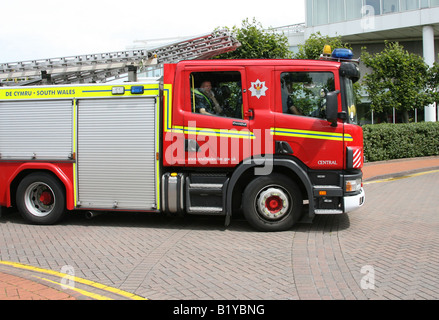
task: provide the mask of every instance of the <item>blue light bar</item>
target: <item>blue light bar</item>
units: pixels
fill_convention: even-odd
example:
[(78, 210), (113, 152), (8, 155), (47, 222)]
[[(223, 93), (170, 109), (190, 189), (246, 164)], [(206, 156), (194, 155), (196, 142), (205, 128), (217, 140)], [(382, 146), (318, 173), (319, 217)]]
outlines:
[(132, 86), (131, 89), (131, 94), (143, 94), (144, 92), (144, 87), (142, 86)]
[(339, 49), (335, 49), (332, 53), (332, 58), (340, 59), (344, 59), (349, 60), (353, 59), (353, 53), (350, 49), (338, 48)]

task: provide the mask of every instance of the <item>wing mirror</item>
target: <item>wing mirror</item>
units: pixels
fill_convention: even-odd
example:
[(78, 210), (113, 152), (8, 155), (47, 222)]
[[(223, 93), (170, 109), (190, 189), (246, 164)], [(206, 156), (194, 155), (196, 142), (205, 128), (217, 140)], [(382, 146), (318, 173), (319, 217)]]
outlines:
[(337, 120), (339, 116), (338, 109), (338, 94), (341, 92), (338, 90), (336, 91), (328, 92), (326, 95), (326, 117), (329, 122), (331, 122), (331, 126), (336, 127), (337, 125)]

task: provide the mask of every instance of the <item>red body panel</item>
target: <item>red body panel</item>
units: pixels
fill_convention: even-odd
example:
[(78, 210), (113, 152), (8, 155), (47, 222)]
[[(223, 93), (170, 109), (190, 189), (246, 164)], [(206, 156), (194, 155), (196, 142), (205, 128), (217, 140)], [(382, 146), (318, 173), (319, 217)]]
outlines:
[(363, 132), (361, 127), (356, 125), (346, 124), (344, 127), (345, 133), (350, 135), (353, 137), (353, 141), (349, 142), (350, 141), (345, 141), (345, 146), (344, 151), (348, 146), (354, 150), (353, 159), (353, 169), (362, 169), (364, 164), (364, 151)]
[[(170, 98), (164, 98), (164, 137), (163, 142), (164, 166), (215, 167), (234, 167), (246, 159), (260, 155), (274, 154), (276, 141), (286, 141), (291, 147), (295, 156), (311, 169), (322, 170), (340, 170), (346, 168), (346, 146), (354, 146), (361, 151), (363, 147), (361, 127), (353, 125), (345, 125), (341, 120), (335, 128), (325, 119), (282, 114), (282, 100), (280, 86), (280, 76), (282, 72), (326, 72), (334, 74), (335, 90), (341, 90), (339, 74), (340, 63), (336, 62), (315, 60), (210, 60), (208, 61), (185, 61), (165, 67), (164, 84), (168, 86)], [(242, 92), (244, 118), (237, 121), (228, 117), (208, 116), (191, 112), (190, 91), (190, 72), (218, 72), (230, 70), (240, 71), (242, 79)], [(196, 140), (201, 150), (197, 152), (185, 152), (185, 139)], [(221, 134), (220, 129), (230, 133), (235, 130), (242, 134), (240, 139), (226, 134)], [(263, 90), (255, 93), (255, 86), (261, 86)], [(339, 112), (342, 111), (341, 98), (339, 93)], [(250, 135), (249, 139), (243, 138), (245, 133)], [(254, 112), (251, 119), (249, 111)], [(362, 168), (362, 164), (355, 168)], [(346, 134), (349, 139), (345, 140)]]
[(21, 173), (27, 170), (33, 171), (40, 170), (49, 171), (56, 175), (64, 185), (66, 189), (66, 206), (68, 210), (74, 210), (74, 204), (73, 163), (53, 163), (31, 162), (0, 162), (0, 205), (2, 206), (11, 207), (11, 185), (15, 178)]
[[(255, 157), (275, 154), (276, 142), (287, 143), (293, 151), (291, 155), (298, 159), (310, 169), (319, 170), (339, 170), (346, 169), (346, 148), (351, 148), (353, 152), (353, 169), (361, 169), (363, 165), (363, 136), (361, 127), (338, 121), (337, 126), (333, 126), (325, 119), (315, 117), (284, 114), (282, 108), (281, 73), (324, 72), (333, 74), (335, 90), (341, 90), (339, 73), (340, 63), (328, 61), (309, 60), (197, 60), (165, 65), (162, 91), (162, 147), (161, 158), (163, 167), (224, 168), (234, 168), (247, 159)], [(240, 75), (242, 118), (203, 115), (193, 111), (191, 100), (191, 74), (207, 72), (229, 73), (233, 72)], [(0, 165), (0, 205), (10, 207), (12, 202), (11, 187), (15, 178), (25, 171), (43, 170), (51, 172), (57, 176), (66, 188), (67, 209), (71, 210), (75, 208), (75, 191), (74, 166), (73, 162), (3, 161)], [(199, 146), (198, 152), (191, 151), (187, 144), (194, 140)], [(341, 95), (339, 95), (338, 112), (342, 111)]]

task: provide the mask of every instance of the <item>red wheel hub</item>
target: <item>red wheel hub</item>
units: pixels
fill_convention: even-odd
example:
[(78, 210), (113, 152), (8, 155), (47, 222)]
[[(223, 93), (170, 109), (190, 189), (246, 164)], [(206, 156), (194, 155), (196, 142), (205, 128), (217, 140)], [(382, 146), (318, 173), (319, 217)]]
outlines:
[(40, 202), (47, 206), (53, 204), (53, 197), (51, 193), (52, 192), (47, 191), (43, 191), (40, 196)]
[(272, 196), (268, 198), (265, 203), (266, 208), (272, 213), (276, 213), (280, 211), (283, 207), (283, 202), (281, 198), (277, 196)]

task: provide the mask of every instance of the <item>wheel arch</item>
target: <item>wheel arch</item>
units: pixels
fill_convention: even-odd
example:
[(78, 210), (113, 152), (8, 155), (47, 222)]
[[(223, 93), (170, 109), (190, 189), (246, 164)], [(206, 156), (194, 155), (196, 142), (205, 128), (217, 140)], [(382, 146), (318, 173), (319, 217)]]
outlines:
[(30, 174), (38, 172), (50, 174), (59, 180), (64, 188), (66, 199), (66, 209), (70, 210), (74, 210), (74, 193), (73, 180), (69, 176), (63, 169), (58, 166), (54, 164), (48, 163), (28, 163), (22, 165), (18, 167), (10, 177), (8, 183), (10, 187), (6, 190), (10, 193), (7, 196), (8, 203), (8, 207), (15, 205), (15, 199), (16, 193), (18, 186), (23, 179)]
[[(302, 193), (303, 199), (309, 200), (309, 216), (314, 217), (314, 201), (312, 188), (312, 184), (305, 170), (298, 162), (288, 158), (273, 158), (273, 163), (272, 172), (279, 173), (291, 178), (298, 186)], [(261, 165), (252, 161), (248, 161), (239, 165), (232, 175), (230, 179), (227, 191), (227, 199), (226, 214), (229, 218), (236, 207), (237, 203), (241, 204), (243, 188), (251, 181), (255, 178), (254, 169), (261, 166)]]

